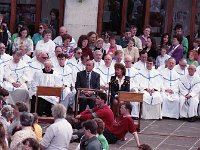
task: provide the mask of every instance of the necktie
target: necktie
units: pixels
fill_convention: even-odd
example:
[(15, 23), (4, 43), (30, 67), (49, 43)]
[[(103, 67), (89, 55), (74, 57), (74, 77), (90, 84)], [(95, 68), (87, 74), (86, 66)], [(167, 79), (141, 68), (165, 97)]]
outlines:
[(90, 81), (89, 77), (90, 73), (88, 71), (86, 75), (86, 81), (87, 79), (86, 84), (87, 82), (87, 88), (90, 88)]
[(130, 69), (128, 69), (128, 75), (130, 78)]

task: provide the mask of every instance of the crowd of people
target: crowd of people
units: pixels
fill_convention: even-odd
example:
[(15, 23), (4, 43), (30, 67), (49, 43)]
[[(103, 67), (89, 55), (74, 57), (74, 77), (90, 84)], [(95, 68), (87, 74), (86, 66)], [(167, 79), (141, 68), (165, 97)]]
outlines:
[[(137, 36), (137, 27), (133, 25), (125, 30), (123, 36), (119, 37), (110, 32), (106, 32), (100, 36), (95, 32), (91, 31), (86, 35), (80, 35), (78, 42), (69, 34), (65, 26), (59, 27), (59, 35), (53, 39), (52, 34), (52, 30), (45, 23), (40, 23), (38, 32), (34, 34), (32, 38), (29, 34), (29, 30), (25, 24), (19, 24), (17, 31), (12, 36), (3, 21), (3, 15), (0, 15), (0, 59), (0, 104), (1, 114), (0, 123), (1, 141), (0, 146), (4, 149), (26, 149), (26, 147), (31, 147), (35, 149), (68, 149), (70, 140), (77, 136), (80, 140), (80, 144), (76, 149), (97, 150), (103, 149), (108, 150), (110, 143), (116, 143), (117, 140), (125, 140), (125, 135), (129, 132), (134, 136), (137, 147), (149, 147), (140, 143), (134, 121), (139, 115), (139, 103), (135, 102), (120, 104), (120, 112), (118, 112), (119, 101), (118, 96), (119, 91), (131, 91), (143, 93), (143, 98), (142, 119), (161, 119), (164, 117), (177, 119), (182, 118), (192, 122), (197, 120), (200, 112), (199, 108), (200, 80), (200, 38), (195, 38), (193, 42), (193, 48), (189, 49), (187, 38), (183, 34), (183, 27), (180, 23), (175, 26), (172, 41), (169, 32), (162, 35), (160, 44), (156, 46), (156, 41), (151, 35), (151, 26), (146, 26), (143, 31), (143, 35)], [(45, 86), (62, 87), (62, 93), (60, 98), (53, 96), (41, 96), (37, 106), (35, 106), (37, 86)], [(83, 97), (79, 99), (79, 115), (72, 119), (72, 125), (66, 119), (67, 110), (74, 109), (74, 102), (77, 95), (76, 93), (78, 88), (83, 88), (99, 90), (97, 93), (92, 90), (81, 90), (80, 95)], [(38, 116), (53, 116), (55, 120), (54, 124), (50, 125), (42, 138), (42, 130), (37, 121)], [(37, 107), (37, 111), (34, 115), (35, 107)], [(72, 129), (79, 129), (76, 132)]]

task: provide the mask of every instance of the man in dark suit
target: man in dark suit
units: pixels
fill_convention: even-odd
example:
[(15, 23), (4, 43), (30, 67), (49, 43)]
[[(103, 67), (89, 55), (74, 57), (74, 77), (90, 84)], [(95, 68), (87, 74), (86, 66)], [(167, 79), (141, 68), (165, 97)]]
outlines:
[[(97, 73), (93, 71), (94, 66), (94, 62), (92, 60), (88, 60), (86, 63), (86, 69), (77, 73), (76, 83), (75, 85), (76, 89), (79, 88), (83, 88), (96, 89), (100, 89), (100, 75)], [(85, 110), (88, 104), (91, 110), (95, 105), (95, 100), (91, 99), (83, 98), (85, 99), (80, 99), (79, 107), (80, 111), (81, 112)], [(93, 97), (95, 96), (93, 91), (81, 91), (81, 95), (85, 95), (87, 97)]]

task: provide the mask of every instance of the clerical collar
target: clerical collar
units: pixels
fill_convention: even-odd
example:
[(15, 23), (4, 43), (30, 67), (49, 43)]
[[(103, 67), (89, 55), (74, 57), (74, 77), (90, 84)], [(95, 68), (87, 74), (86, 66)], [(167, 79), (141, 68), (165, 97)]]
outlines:
[(49, 74), (53, 74), (53, 71), (52, 68), (50, 72), (46, 72), (45, 67), (43, 70), (42, 68), (43, 73)]
[(59, 67), (65, 67), (63, 66), (65, 65), (61, 66)]

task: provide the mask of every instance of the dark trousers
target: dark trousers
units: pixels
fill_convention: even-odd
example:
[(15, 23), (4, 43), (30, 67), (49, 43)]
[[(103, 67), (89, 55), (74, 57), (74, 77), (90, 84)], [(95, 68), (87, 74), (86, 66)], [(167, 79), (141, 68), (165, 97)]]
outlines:
[(93, 99), (87, 99), (83, 98), (85, 99), (82, 98), (80, 99), (79, 100), (79, 109), (80, 113), (84, 111), (86, 108), (88, 104), (89, 106), (89, 108), (92, 109), (96, 104), (95, 100)]
[[(48, 116), (52, 116), (51, 112), (52, 104), (49, 102), (40, 97), (38, 97), (38, 105), (37, 109), (38, 107), (37, 112), (38, 116), (44, 116), (42, 115)], [(35, 112), (35, 108), (36, 96), (33, 96), (31, 100), (31, 113)]]
[(111, 133), (111, 132), (106, 129), (105, 129), (103, 133), (103, 134), (107, 140), (109, 144), (115, 144), (117, 141), (118, 140), (116, 136)]

